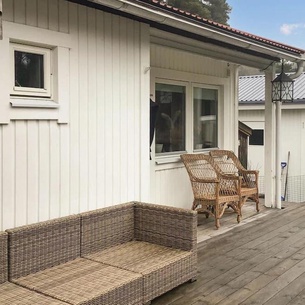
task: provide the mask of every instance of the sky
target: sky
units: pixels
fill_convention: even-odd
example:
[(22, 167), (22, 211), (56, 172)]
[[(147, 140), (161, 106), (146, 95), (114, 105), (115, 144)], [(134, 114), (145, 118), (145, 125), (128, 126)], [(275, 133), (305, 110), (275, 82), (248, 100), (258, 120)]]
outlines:
[(231, 27), (272, 40), (298, 48), (305, 50), (305, 0), (227, 0), (227, 3), (233, 8), (228, 22)]

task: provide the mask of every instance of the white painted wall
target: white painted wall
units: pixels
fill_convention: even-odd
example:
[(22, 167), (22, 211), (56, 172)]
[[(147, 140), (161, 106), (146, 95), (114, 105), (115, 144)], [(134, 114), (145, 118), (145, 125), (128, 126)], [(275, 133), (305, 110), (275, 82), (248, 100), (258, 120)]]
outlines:
[[(157, 80), (168, 80), (180, 82), (187, 84), (195, 84), (215, 86), (220, 88), (219, 95), (219, 113), (218, 132), (219, 148), (224, 148), (234, 150), (237, 146), (237, 132), (238, 112), (237, 103), (232, 103), (232, 99), (237, 101), (236, 79), (236, 67), (230, 66), (225, 62), (218, 61), (196, 54), (191, 53), (178, 49), (152, 44), (151, 49), (151, 95), (154, 99), (154, 85)], [(151, 200), (158, 203), (176, 206), (184, 208), (191, 208), (193, 200), (193, 195), (188, 175), (182, 163), (181, 164), (179, 153), (168, 158), (156, 157), (152, 152), (151, 171), (152, 169), (151, 184)], [(193, 133), (192, 122), (186, 125), (186, 133)], [(193, 110), (186, 108), (187, 112)], [(191, 149), (188, 153), (194, 153)]]
[[(148, 25), (60, 0), (3, 0), (4, 38), (0, 45), (0, 65), (6, 68), (1, 71), (0, 96), (0, 230), (133, 200), (147, 201), (182, 207), (190, 208), (193, 198), (187, 173), (181, 163), (174, 162), (156, 166), (154, 156), (149, 162), (149, 100), (150, 90), (149, 85), (154, 83), (155, 77), (164, 77), (176, 80), (220, 87), (219, 106), (219, 148), (235, 149), (237, 145), (237, 102), (231, 104), (231, 99), (236, 97), (236, 68), (223, 62), (180, 50), (154, 45), (150, 46)], [(31, 44), (31, 39), (36, 43), (42, 42), (63, 48), (66, 60), (60, 57), (58, 84), (66, 84), (59, 91), (59, 107), (54, 109), (10, 107), (9, 82), (5, 74), (9, 68), (8, 51), (9, 41), (8, 32), (15, 40), (22, 34), (22, 39)]]
[[(45, 29), (50, 36), (58, 37), (56, 33), (68, 35), (71, 45), (69, 51), (69, 85), (67, 89), (69, 96), (67, 123), (62, 124), (57, 115), (48, 115), (41, 109), (19, 108), (17, 117), (10, 106), (8, 96), (0, 99), (0, 105), (4, 105), (8, 115), (13, 115), (6, 124), (0, 124), (0, 230), (57, 217), (76, 213), (131, 200), (149, 200), (149, 73), (144, 73), (149, 64), (149, 29), (147, 25), (60, 0), (3, 0), (3, 16), (6, 24), (22, 24), (26, 30)], [(6, 35), (4, 23), (4, 39), (10, 39)]]

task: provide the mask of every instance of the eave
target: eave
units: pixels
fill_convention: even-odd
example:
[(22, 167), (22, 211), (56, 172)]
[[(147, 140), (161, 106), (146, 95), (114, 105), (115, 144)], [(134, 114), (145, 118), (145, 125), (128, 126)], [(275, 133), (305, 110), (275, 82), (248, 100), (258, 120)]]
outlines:
[(284, 59), (296, 62), (305, 60), (305, 51), (300, 49), (296, 48), (225, 26), (169, 6), (159, 1), (151, 0), (68, 0), (77, 3), (129, 18), (141, 22), (149, 24), (151, 28), (151, 42), (181, 48), (218, 59), (224, 60), (232, 63), (244, 65), (261, 69), (265, 69), (274, 62)]

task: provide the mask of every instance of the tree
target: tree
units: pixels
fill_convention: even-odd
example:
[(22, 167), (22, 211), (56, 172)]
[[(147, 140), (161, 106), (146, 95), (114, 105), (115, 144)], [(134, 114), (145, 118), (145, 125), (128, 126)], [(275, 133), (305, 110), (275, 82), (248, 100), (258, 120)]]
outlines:
[(227, 4), (226, 0), (166, 0), (167, 4), (181, 9), (206, 19), (212, 20), (219, 23), (226, 24), (229, 19), (229, 14), (231, 11), (231, 7)]

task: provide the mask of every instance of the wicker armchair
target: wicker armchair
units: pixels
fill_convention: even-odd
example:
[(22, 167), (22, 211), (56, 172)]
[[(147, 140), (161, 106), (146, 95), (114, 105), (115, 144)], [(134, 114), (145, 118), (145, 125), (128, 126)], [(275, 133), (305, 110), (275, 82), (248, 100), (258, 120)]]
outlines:
[(240, 209), (247, 199), (250, 199), (256, 203), (256, 209), (259, 213), (259, 204), (258, 181), (258, 171), (254, 170), (248, 170), (243, 167), (236, 155), (232, 151), (226, 150), (211, 150), (210, 153), (222, 174), (230, 174), (237, 175), (242, 177), (241, 193), (242, 199)]
[(215, 217), (215, 225), (217, 229), (220, 227), (220, 219), (224, 213), (227, 207), (231, 207), (237, 214), (237, 221), (240, 222), (240, 210), (239, 208), (241, 199), (240, 194), (241, 180), (238, 176), (226, 175), (215, 171), (213, 158), (211, 156), (204, 154), (183, 154), (181, 158), (185, 166), (190, 178), (194, 196), (194, 199), (192, 209), (205, 214), (207, 218), (211, 215)]

